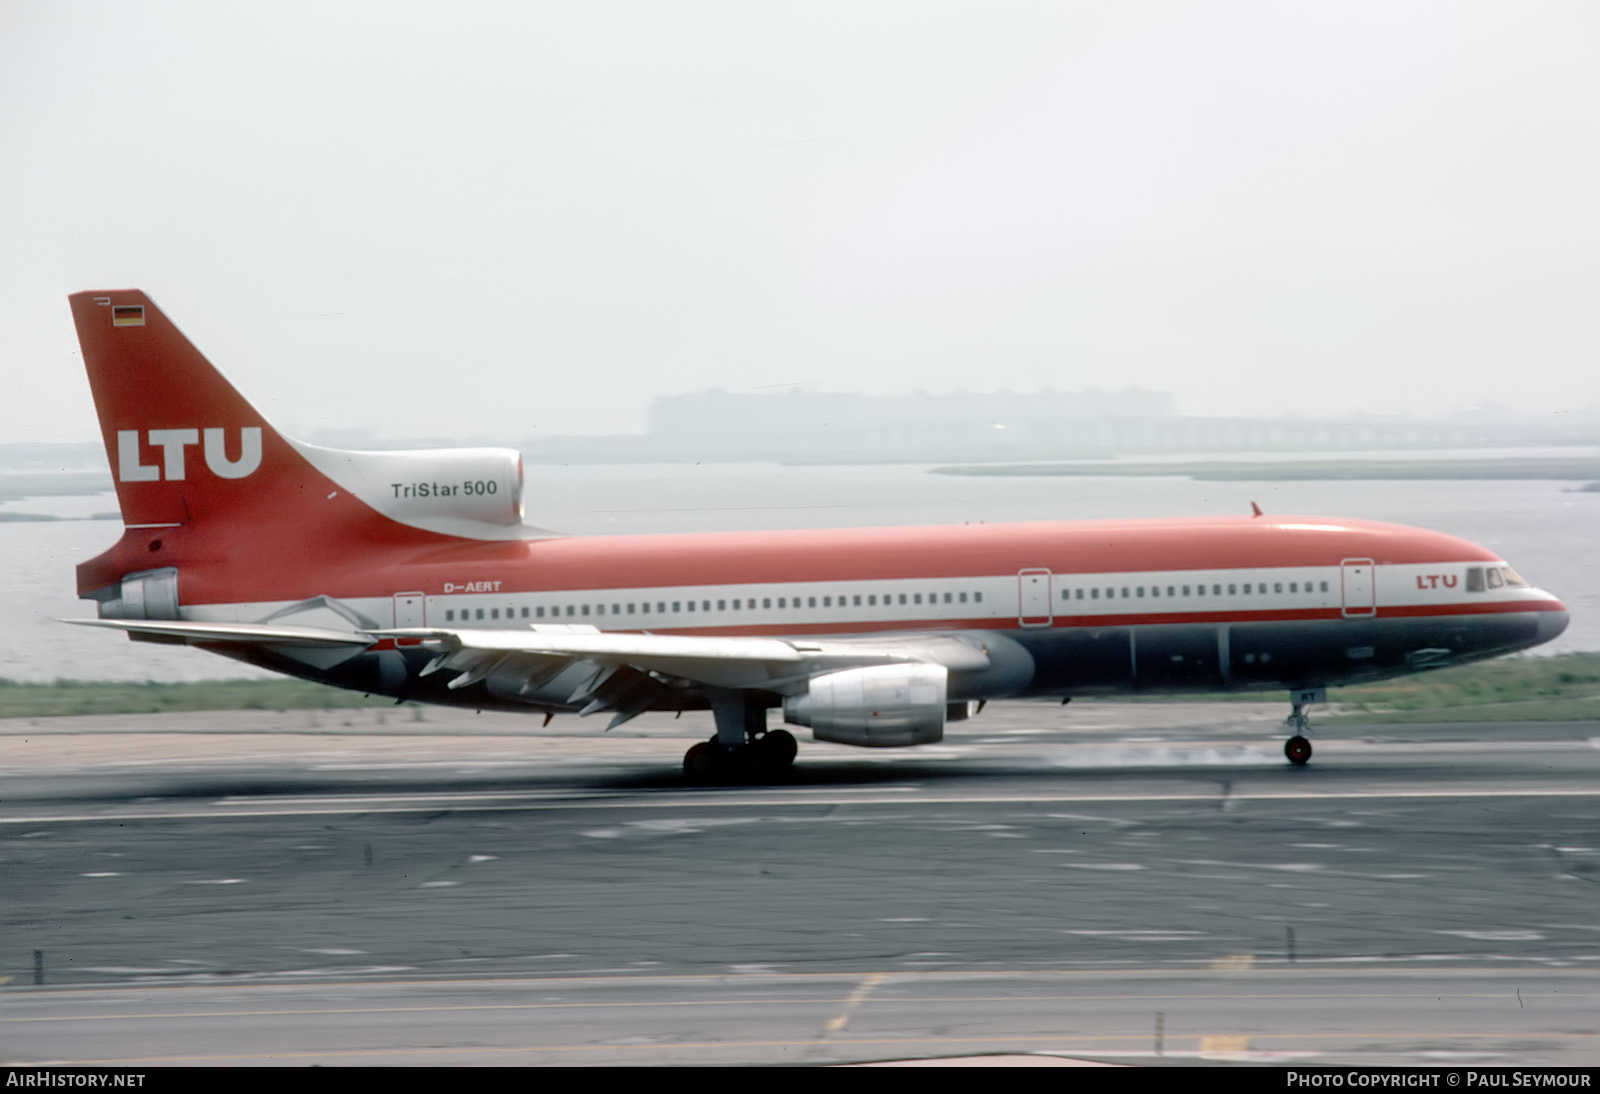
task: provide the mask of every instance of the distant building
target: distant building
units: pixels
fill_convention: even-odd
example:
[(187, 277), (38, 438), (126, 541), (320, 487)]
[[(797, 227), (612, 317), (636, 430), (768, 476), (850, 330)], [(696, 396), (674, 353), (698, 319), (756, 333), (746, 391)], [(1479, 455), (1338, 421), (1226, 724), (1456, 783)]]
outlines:
[(1559, 417), (1519, 417), (1508, 412), (1471, 412), (1441, 419), (1396, 417), (1284, 418), (1189, 417), (1176, 414), (1172, 395), (1130, 388), (1119, 391), (968, 392), (882, 396), (825, 392), (739, 393), (715, 390), (657, 398), (650, 408), (647, 434), (532, 438), (522, 446), (530, 460), (593, 462), (705, 460), (713, 461), (870, 462), (1027, 461), (1142, 454), (1493, 448), (1600, 444), (1600, 416), (1585, 412)]

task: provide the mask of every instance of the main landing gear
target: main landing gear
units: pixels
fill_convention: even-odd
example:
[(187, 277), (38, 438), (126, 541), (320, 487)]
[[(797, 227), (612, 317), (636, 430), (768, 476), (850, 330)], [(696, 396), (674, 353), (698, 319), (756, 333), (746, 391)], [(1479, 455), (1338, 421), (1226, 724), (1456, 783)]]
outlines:
[(1310, 762), (1314, 749), (1308, 738), (1311, 726), (1310, 719), (1304, 712), (1304, 707), (1310, 704), (1325, 702), (1325, 689), (1302, 689), (1291, 694), (1292, 712), (1284, 721), (1292, 734), (1285, 742), (1284, 753), (1290, 763), (1297, 766), (1303, 766)]
[(709, 697), (717, 728), (716, 736), (689, 748), (682, 763), (688, 781), (699, 783), (770, 780), (781, 776), (791, 767), (798, 748), (795, 736), (783, 729), (766, 730), (766, 705), (760, 697), (743, 692), (711, 689)]

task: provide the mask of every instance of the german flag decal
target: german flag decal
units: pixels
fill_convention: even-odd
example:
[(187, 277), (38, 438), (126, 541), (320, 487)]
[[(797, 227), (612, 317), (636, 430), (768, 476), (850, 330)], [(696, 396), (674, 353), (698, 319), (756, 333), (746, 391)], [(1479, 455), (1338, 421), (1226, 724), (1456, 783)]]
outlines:
[(141, 326), (145, 325), (144, 307), (140, 305), (113, 306), (113, 327)]

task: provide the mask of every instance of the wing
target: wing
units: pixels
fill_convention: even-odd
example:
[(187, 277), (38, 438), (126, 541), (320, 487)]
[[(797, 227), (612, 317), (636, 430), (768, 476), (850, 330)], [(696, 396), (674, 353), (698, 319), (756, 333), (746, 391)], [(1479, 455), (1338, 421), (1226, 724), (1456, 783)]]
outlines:
[(570, 693), (556, 696), (556, 701), (585, 715), (608, 710), (614, 713), (608, 730), (645, 711), (674, 689), (756, 690), (784, 695), (803, 693), (814, 676), (850, 668), (899, 663), (930, 663), (952, 670), (976, 671), (990, 666), (987, 650), (977, 637), (934, 634), (819, 641), (745, 636), (688, 636), (601, 632), (591, 627), (539, 626), (518, 630), (412, 628), (371, 631), (375, 637), (417, 640), (436, 653), (422, 675), (445, 671), (457, 673), (447, 686), (457, 690), (495, 676), (497, 692), (512, 691), (530, 697), (563, 678), (580, 681)]
[(744, 636), (683, 636), (599, 631), (591, 626), (543, 625), (508, 630), (416, 628), (344, 630), (283, 624), (101, 619), (72, 619), (65, 622), (118, 629), (143, 638), (186, 643), (252, 645), (356, 652), (387, 638), (419, 643), (435, 655), (419, 675), (454, 672), (446, 687), (456, 691), (492, 677), (496, 695), (519, 698), (543, 709), (564, 708), (584, 715), (611, 711), (610, 729), (644, 712), (675, 690), (753, 690), (782, 695), (804, 694), (812, 677), (846, 669), (889, 664), (934, 664), (951, 671), (979, 672), (992, 666), (985, 636), (961, 634), (910, 634), (822, 640)]

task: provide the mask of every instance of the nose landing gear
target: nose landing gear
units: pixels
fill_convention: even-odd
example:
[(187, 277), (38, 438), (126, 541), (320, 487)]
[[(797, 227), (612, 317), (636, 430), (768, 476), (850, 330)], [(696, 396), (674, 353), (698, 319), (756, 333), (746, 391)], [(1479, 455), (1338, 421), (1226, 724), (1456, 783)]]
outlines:
[(1284, 744), (1284, 753), (1290, 763), (1297, 766), (1303, 766), (1309, 763), (1314, 750), (1308, 736), (1311, 727), (1310, 718), (1304, 714), (1304, 706), (1326, 702), (1325, 688), (1299, 690), (1291, 693), (1292, 712), (1285, 720), (1285, 724), (1291, 731), (1291, 735)]

